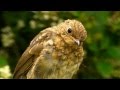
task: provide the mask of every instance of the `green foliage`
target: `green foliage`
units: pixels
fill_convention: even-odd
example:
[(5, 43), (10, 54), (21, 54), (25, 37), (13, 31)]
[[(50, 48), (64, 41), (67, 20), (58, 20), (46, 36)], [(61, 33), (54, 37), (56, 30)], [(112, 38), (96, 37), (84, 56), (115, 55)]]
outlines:
[(2, 67), (8, 64), (7, 63), (7, 62), (5, 57), (1, 56), (0, 57), (0, 67)]
[(116, 47), (110, 47), (106, 53), (107, 57), (120, 60), (120, 48)]
[(110, 78), (113, 68), (112, 65), (111, 65), (107, 62), (104, 61), (106, 60), (101, 60), (97, 62), (96, 61), (96, 66), (97, 70), (102, 76), (104, 78)]
[(10, 78), (11, 77), (10, 66), (8, 65), (7, 58), (4, 52), (0, 51), (0, 78), (5, 78), (3, 79)]
[(1, 12), (0, 19), (1, 19), (0, 32), (0, 50), (6, 53), (2, 54), (0, 52), (0, 69), (4, 66), (9, 65), (11, 70), (11, 73), (13, 73), (17, 61), (26, 48), (29, 44), (33, 37), (43, 29), (57, 24), (61, 22), (66, 19), (76, 19), (81, 21), (84, 25), (88, 33), (88, 36), (84, 44), (84, 48), (86, 53), (84, 60), (81, 66), (78, 74), (78, 78), (95, 78), (93, 79), (100, 78), (120, 78), (120, 12), (104, 11), (69, 11), (71, 12), (65, 11), (43, 11), (39, 12), (35, 11), (32, 12), (28, 11), (13, 12), (9, 11), (8, 12), (4, 11), (6, 12)]

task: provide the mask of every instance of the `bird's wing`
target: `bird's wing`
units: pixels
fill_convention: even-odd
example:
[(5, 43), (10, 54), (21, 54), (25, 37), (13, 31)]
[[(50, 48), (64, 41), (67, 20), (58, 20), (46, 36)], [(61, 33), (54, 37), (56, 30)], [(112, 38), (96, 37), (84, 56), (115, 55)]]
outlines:
[(43, 48), (43, 43), (45, 39), (50, 38), (51, 35), (49, 35), (53, 32), (46, 30), (45, 30), (39, 33), (31, 42), (29, 46), (22, 55), (16, 66), (14, 73), (13, 78), (20, 78), (26, 75), (26, 74), (30, 69), (35, 61), (38, 55), (39, 55)]

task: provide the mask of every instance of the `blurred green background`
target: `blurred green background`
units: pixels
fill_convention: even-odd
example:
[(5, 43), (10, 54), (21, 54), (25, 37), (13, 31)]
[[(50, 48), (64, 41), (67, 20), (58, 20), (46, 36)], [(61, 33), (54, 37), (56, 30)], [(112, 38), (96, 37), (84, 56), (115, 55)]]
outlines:
[(35, 35), (45, 28), (55, 25), (67, 19), (76, 19), (82, 22), (86, 29), (88, 33), (88, 36), (84, 44), (85, 55), (84, 60), (77, 75), (77, 78), (84, 79), (109, 79), (120, 78), (120, 12), (118, 11), (115, 12), (111, 11), (2, 11), (4, 12), (0, 12), (0, 78), (8, 79), (12, 78), (12, 75), (17, 62), (19, 59), (21, 55), (29, 44)]

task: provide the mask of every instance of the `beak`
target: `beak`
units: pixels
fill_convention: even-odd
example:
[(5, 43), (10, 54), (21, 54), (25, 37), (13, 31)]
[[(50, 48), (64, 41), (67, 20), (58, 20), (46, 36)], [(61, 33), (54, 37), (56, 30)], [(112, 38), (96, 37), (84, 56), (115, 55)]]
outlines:
[(78, 45), (79, 46), (80, 45), (80, 41), (77, 39), (75, 39), (75, 41)]

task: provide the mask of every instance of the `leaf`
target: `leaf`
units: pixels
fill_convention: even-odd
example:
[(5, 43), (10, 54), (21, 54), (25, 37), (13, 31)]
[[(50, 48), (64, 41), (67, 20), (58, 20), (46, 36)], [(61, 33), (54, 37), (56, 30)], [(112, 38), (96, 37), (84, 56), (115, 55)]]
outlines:
[(107, 23), (107, 19), (110, 13), (107, 11), (98, 11), (100, 12), (95, 12), (95, 15), (97, 22), (98, 20), (101, 25), (103, 24), (106, 24)]
[(2, 67), (8, 64), (6, 58), (2, 56), (0, 56), (0, 67)]
[(113, 70), (112, 65), (106, 62), (104, 61), (106, 60), (101, 60), (96, 63), (96, 67), (99, 73), (105, 78), (110, 78), (111, 75)]
[(106, 55), (110, 58), (116, 59), (120, 60), (120, 48), (116, 47), (110, 47), (106, 53)]
[(99, 50), (96, 43), (91, 43), (93, 44), (89, 45), (89, 49), (93, 52), (97, 54)]
[(105, 49), (110, 47), (110, 39), (106, 36), (104, 34), (104, 37), (102, 37), (101, 45), (101, 49)]

